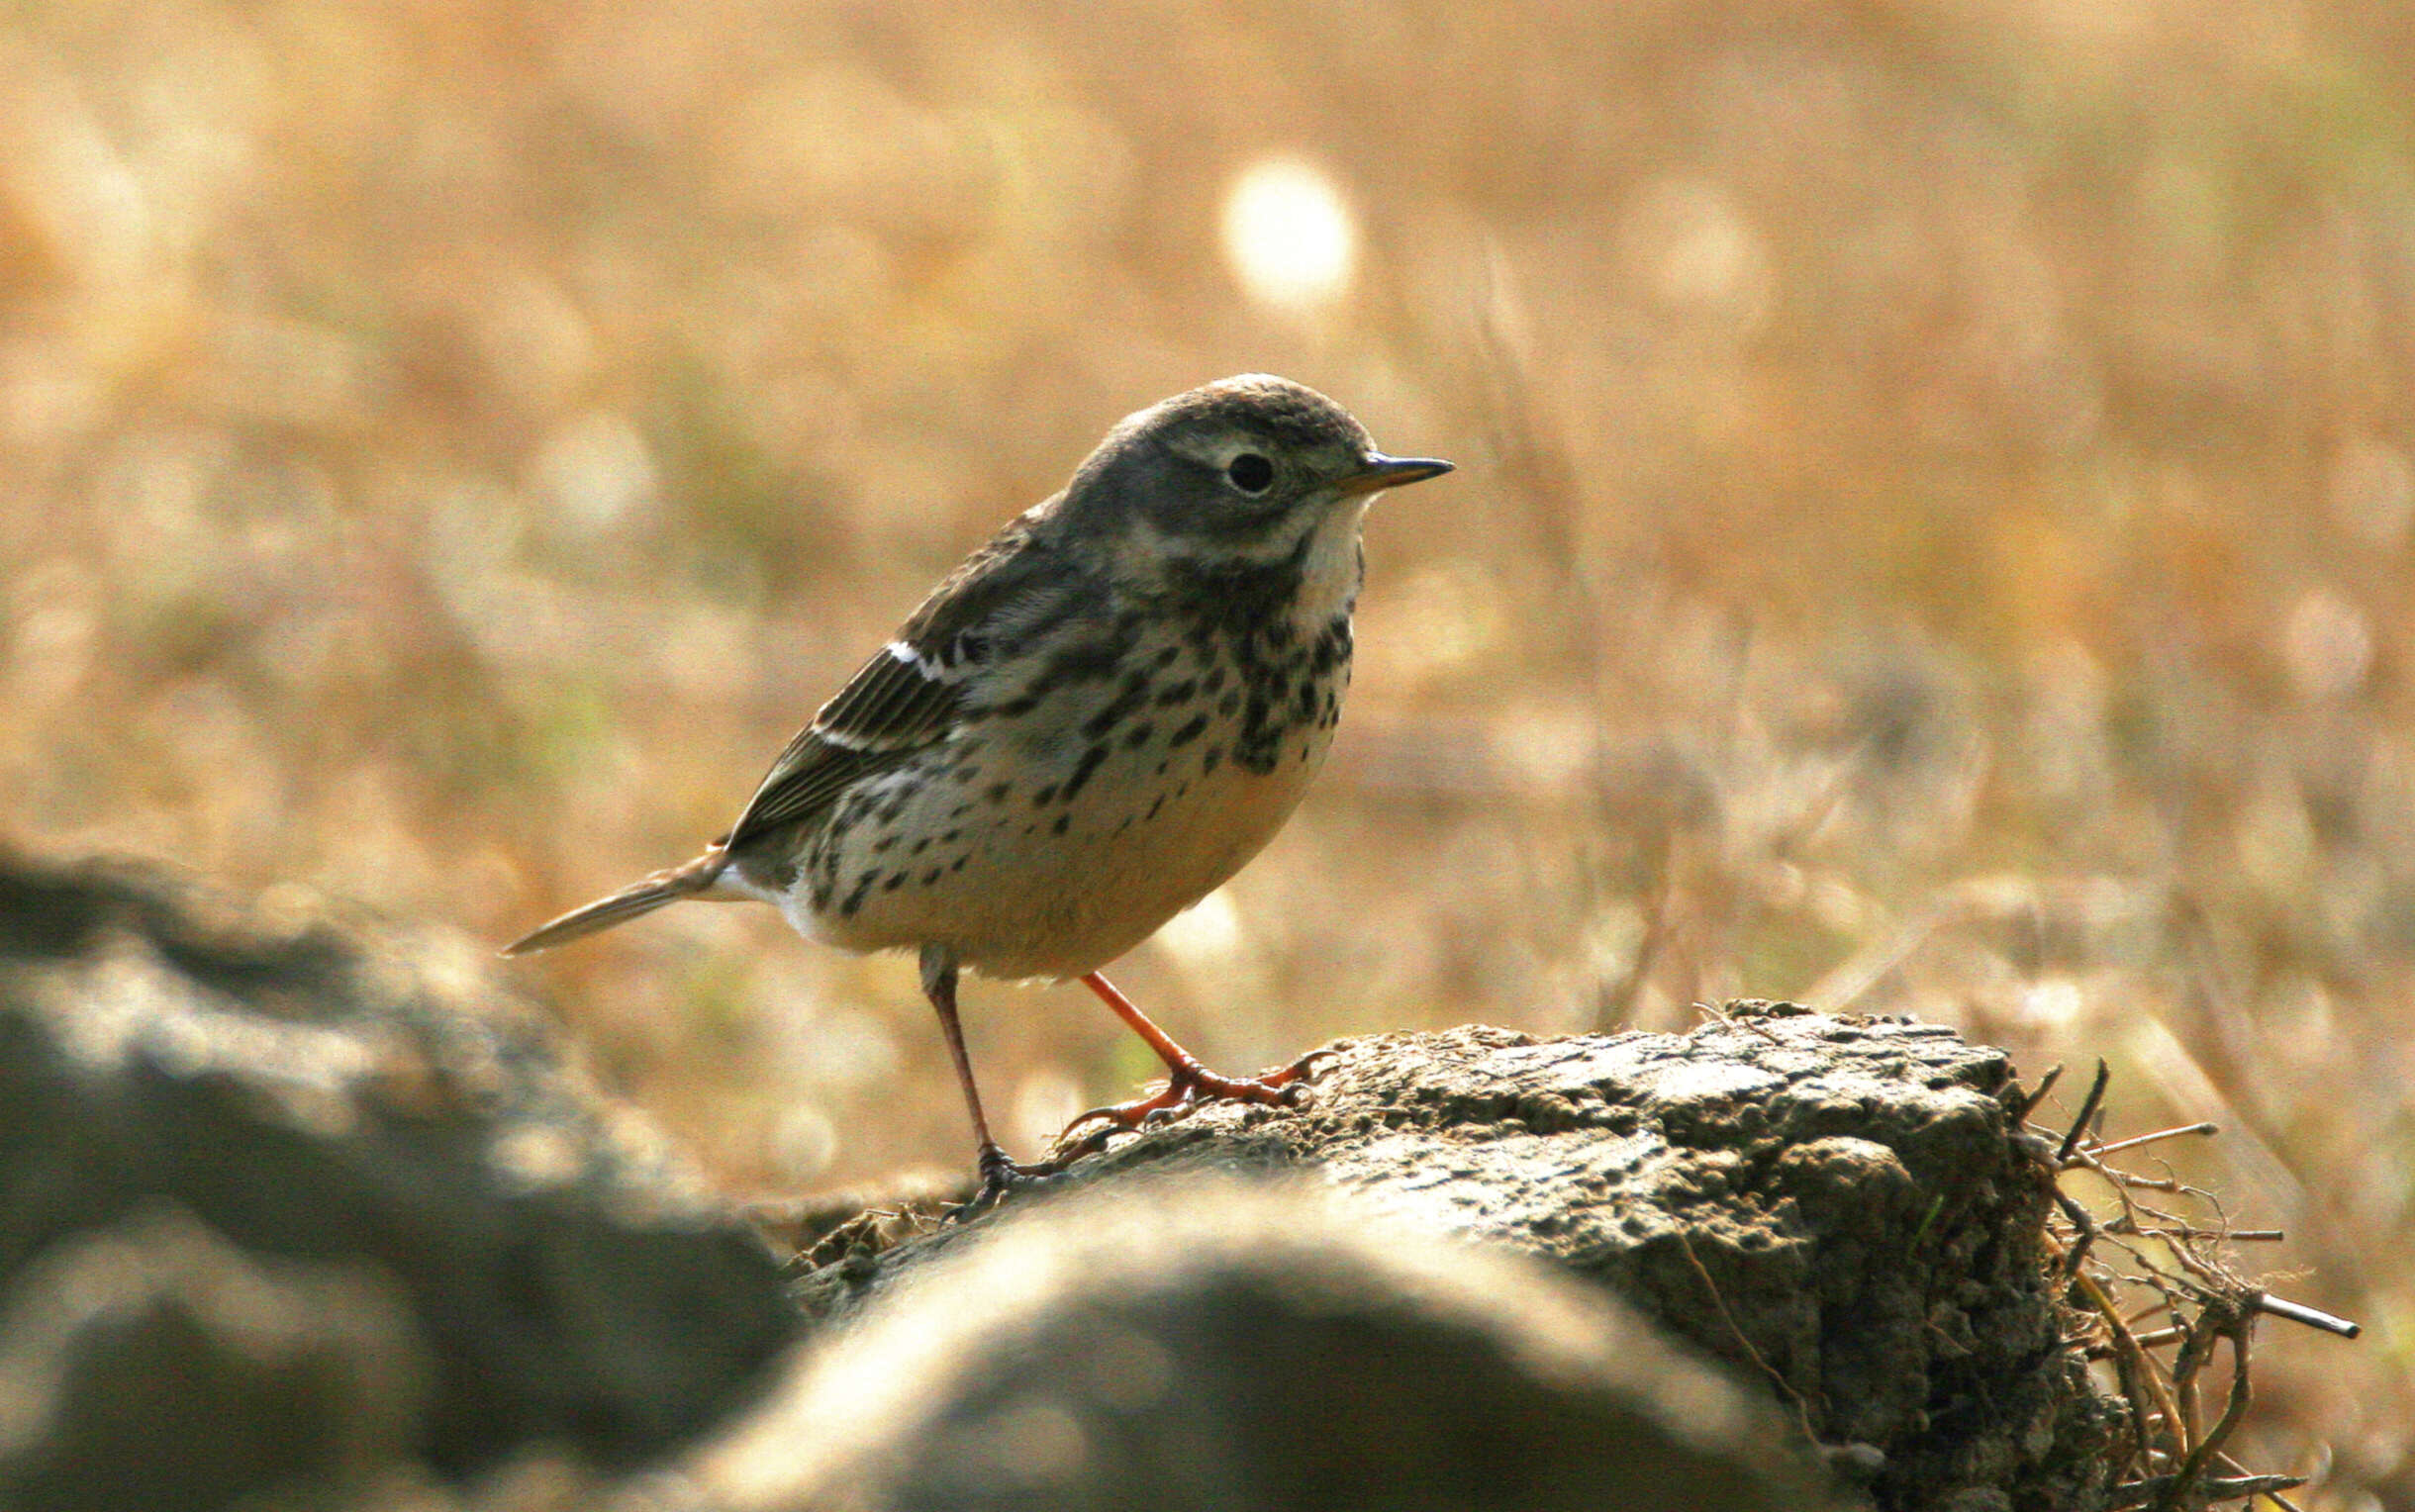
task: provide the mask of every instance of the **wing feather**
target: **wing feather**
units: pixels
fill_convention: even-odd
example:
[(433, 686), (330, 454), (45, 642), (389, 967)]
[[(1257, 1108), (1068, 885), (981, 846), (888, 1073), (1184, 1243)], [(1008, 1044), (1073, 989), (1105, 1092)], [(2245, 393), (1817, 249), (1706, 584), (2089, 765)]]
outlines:
[(907, 622), (898, 637), (872, 656), (780, 754), (723, 845), (731, 848), (776, 826), (809, 819), (829, 807), (847, 788), (946, 739), (964, 709), (964, 681), (979, 658), (966, 650), (987, 624), (1003, 616), (1028, 621), (1035, 598), (1046, 597), (1060, 575), (1054, 552), (1034, 539), (1030, 526), (1042, 512), (1036, 510), (1007, 527), (945, 580)]
[(825, 808), (848, 785), (898, 764), (917, 751), (945, 738), (962, 700), (957, 683), (932, 667), (899, 658), (886, 648), (867, 662), (807, 728), (797, 734), (775, 762), (725, 842), (730, 847), (757, 833)]

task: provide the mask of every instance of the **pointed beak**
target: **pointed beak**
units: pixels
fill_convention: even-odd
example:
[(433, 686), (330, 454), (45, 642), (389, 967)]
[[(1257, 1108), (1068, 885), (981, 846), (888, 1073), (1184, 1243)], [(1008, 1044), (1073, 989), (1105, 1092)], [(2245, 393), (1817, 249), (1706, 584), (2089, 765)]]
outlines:
[(1440, 459), (1392, 457), (1377, 453), (1366, 458), (1362, 469), (1343, 478), (1335, 487), (1342, 496), (1364, 495), (1395, 487), (1428, 480), (1453, 471), (1454, 464)]

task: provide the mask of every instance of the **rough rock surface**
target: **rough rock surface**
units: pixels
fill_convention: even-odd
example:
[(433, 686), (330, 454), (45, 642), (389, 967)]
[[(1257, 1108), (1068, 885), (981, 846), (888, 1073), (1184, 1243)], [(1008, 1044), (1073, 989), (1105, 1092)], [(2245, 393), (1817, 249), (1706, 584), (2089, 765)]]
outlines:
[[(0, 854), (0, 1504), (12, 1507), (730, 1507), (1308, 1506), (1810, 1505), (1785, 1483), (1768, 1421), (1803, 1429), (1879, 1507), (1973, 1512), (2101, 1508), (2108, 1416), (2068, 1350), (2039, 1247), (2048, 1182), (2012, 1124), (2018, 1093), (2004, 1058), (1937, 1028), (1748, 1005), (1694, 1033), (1544, 1040), (1481, 1027), (1337, 1045), (1306, 1108), (1210, 1107), (1116, 1138), (1050, 1189), (936, 1228), (891, 1209), (836, 1222), (784, 1276), (771, 1252), (629, 1116), (594, 1092), (459, 943), (345, 923), (290, 898), (243, 906), (142, 866), (38, 864)], [(1736, 1369), (1722, 1381), (1689, 1365), (1603, 1291)]]
[[(1824, 1447), (1876, 1465), (1869, 1491), (1882, 1508), (2083, 1509), (2103, 1502), (2109, 1418), (2077, 1358), (2060, 1346), (2062, 1316), (2039, 1252), (2048, 1179), (2013, 1127), (2017, 1089), (2006, 1057), (1933, 1025), (1821, 1017), (1787, 1005), (1736, 1004), (1731, 1018), (1683, 1036), (1643, 1034), (1545, 1040), (1484, 1027), (1340, 1042), (1306, 1109), (1216, 1106), (1121, 1137), (1063, 1179), (1073, 1188), (1123, 1181), (1144, 1171), (1310, 1172), (1394, 1221), (1501, 1243), (1594, 1279), (1685, 1339), (1763, 1380)], [(844, 1316), (880, 1295), (889, 1279), (982, 1233), (975, 1221), (894, 1245), (870, 1224), (825, 1239), (799, 1292), (812, 1312)]]
[(533, 1441), (555, 1441), (607, 1465), (654, 1456), (733, 1411), (799, 1323), (779, 1294), (777, 1258), (688, 1177), (651, 1136), (567, 1068), (545, 1026), (481, 980), (459, 946), (340, 924), (300, 900), (243, 907), (148, 867), (37, 863), (0, 854), (0, 1298), (10, 1325), (0, 1344), (0, 1505), (93, 1505), (75, 1471), (214, 1465), (216, 1496), (170, 1488), (116, 1504), (210, 1506), (334, 1479), (380, 1444), (452, 1473), (478, 1469)]
[(694, 1500), (724, 1512), (1244, 1512), (1304, 1508), (1383, 1508), (1393, 1512), (1591, 1512), (1647, 1505), (1665, 1512), (1819, 1512), (1821, 1471), (1759, 1390), (1746, 1388), (1664, 1339), (1631, 1311), (1536, 1260), (1370, 1220), (1359, 1203), (1301, 1182), (1142, 1177), (1018, 1205), (973, 1243), (905, 1279), (757, 1412), (683, 1466)]

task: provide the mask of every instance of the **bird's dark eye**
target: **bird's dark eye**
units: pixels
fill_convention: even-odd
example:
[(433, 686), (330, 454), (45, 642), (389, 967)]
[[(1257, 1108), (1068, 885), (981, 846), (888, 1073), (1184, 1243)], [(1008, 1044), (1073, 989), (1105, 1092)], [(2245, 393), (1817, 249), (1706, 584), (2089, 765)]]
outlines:
[(1255, 496), (1262, 493), (1272, 484), (1275, 474), (1274, 466), (1267, 457), (1253, 452), (1245, 452), (1233, 457), (1226, 469), (1226, 475), (1231, 484), (1242, 493)]

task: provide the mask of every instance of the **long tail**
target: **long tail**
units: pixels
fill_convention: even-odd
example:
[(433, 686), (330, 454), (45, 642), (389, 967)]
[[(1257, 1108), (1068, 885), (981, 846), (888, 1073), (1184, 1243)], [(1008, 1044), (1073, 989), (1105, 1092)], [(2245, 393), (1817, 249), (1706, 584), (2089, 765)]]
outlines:
[(717, 847), (682, 865), (657, 872), (621, 891), (566, 913), (503, 948), (501, 953), (509, 958), (546, 949), (607, 929), (670, 903), (711, 890), (729, 863), (725, 852)]

